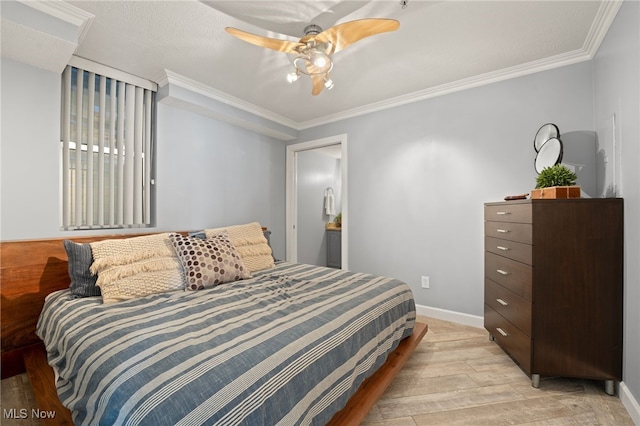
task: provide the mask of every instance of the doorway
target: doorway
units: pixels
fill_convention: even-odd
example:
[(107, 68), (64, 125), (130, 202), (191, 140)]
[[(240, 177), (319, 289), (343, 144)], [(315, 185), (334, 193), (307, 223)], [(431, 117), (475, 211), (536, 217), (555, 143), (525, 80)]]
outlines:
[[(348, 269), (348, 227), (347, 164), (347, 134), (334, 136), (295, 144), (287, 146), (286, 175), (286, 260), (296, 262), (326, 265), (326, 241), (322, 222), (332, 221), (339, 212), (342, 218), (341, 235), (341, 269)], [(332, 190), (334, 196), (339, 194), (339, 199), (336, 203), (335, 215), (326, 214), (326, 195)], [(323, 173), (311, 170), (313, 164), (318, 165), (318, 158), (329, 158), (325, 162), (333, 165), (334, 171), (328, 166)], [(334, 172), (339, 178), (331, 177)], [(334, 169), (339, 163), (338, 170)]]

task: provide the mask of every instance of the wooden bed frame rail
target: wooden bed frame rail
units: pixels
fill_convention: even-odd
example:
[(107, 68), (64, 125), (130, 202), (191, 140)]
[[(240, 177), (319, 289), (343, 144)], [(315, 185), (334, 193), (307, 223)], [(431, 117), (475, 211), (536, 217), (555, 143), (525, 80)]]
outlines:
[[(38, 409), (56, 412), (55, 419), (42, 419), (42, 424), (59, 425), (72, 425), (71, 414), (60, 402), (55, 387), (53, 371), (47, 362), (44, 346), (35, 333), (37, 321), (44, 304), (45, 297), (52, 292), (69, 287), (68, 262), (63, 242), (66, 238), (0, 242), (0, 287), (1, 357), (2, 379), (27, 372), (33, 388)], [(413, 334), (402, 341), (396, 350), (389, 355), (385, 364), (372, 376), (365, 381), (343, 409), (334, 416), (329, 425), (356, 425), (361, 422), (408, 359), (429, 329), (426, 324), (416, 323)], [(106, 239), (135, 237), (147, 234), (122, 234), (72, 238), (76, 243), (87, 243)]]

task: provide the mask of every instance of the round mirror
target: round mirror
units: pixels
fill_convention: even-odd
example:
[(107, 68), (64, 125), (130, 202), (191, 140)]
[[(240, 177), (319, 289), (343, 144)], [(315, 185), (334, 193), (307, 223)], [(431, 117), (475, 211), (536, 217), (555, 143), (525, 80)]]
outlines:
[(545, 168), (553, 166), (561, 162), (563, 153), (563, 146), (561, 140), (558, 138), (551, 138), (542, 144), (535, 158), (535, 169), (538, 174)]
[(559, 129), (555, 124), (551, 123), (547, 123), (540, 127), (540, 129), (538, 130), (534, 139), (534, 148), (536, 152), (539, 152), (541, 148), (545, 143), (548, 140), (552, 138), (559, 138)]

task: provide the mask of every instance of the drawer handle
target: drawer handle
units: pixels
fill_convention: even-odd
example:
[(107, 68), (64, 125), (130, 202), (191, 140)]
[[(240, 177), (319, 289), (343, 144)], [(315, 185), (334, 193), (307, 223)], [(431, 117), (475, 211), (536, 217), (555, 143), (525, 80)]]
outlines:
[(499, 269), (496, 270), (499, 274), (504, 275), (508, 275), (510, 274), (506, 271)]
[(511, 212), (505, 211), (499, 211), (495, 213), (498, 215), (507, 215), (511, 214)]
[(508, 303), (503, 300), (499, 298), (495, 300), (500, 304), (504, 306), (508, 306)]
[(501, 229), (499, 229), (495, 230), (499, 233), (506, 233), (510, 232), (509, 230)]
[(504, 251), (506, 251), (511, 250), (507, 247), (501, 246), (497, 246), (497, 249)]
[(502, 336), (507, 337), (508, 335), (505, 331), (498, 327), (496, 329)]

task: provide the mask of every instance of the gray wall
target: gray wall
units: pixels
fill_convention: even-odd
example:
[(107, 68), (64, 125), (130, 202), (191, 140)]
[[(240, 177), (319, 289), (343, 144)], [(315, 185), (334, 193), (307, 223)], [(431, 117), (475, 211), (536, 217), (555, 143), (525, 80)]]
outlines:
[[(431, 99), (303, 131), (298, 141), (312, 140), (343, 133), (348, 133), (349, 209), (349, 265), (352, 270), (397, 277), (410, 284), (418, 304), (478, 316), (483, 316), (483, 203), (503, 199), (505, 195), (529, 192), (535, 185), (533, 137), (541, 124), (555, 122), (563, 132), (592, 129), (592, 75), (590, 62), (566, 67)], [(419, 288), (421, 274), (430, 276), (430, 289)]]
[[(608, 129), (610, 117), (615, 113), (616, 119), (616, 143), (621, 152), (621, 171), (618, 186), (619, 196), (624, 197), (625, 209), (625, 264), (624, 349), (623, 381), (625, 385), (634, 396), (636, 401), (640, 401), (640, 210), (640, 28), (640, 3), (627, 1), (623, 4), (614, 21), (593, 62), (595, 96), (594, 119), (596, 129)], [(613, 146), (604, 144), (601, 148), (610, 154), (613, 150)], [(611, 141), (611, 138), (603, 137), (599, 140)], [(607, 173), (607, 178), (611, 179), (613, 174)], [(604, 187), (608, 187), (612, 182), (608, 181)]]
[[(432, 99), (303, 131), (297, 142), (346, 133), (350, 139), (348, 156), (350, 211), (349, 256), (351, 269), (401, 278), (411, 285), (418, 304), (481, 316), (483, 300), (483, 202), (503, 199), (504, 195), (528, 192), (535, 186), (532, 141), (538, 127), (547, 122), (555, 122), (562, 132), (598, 132), (597, 162), (609, 161), (599, 172), (596, 196), (611, 195), (612, 189), (625, 199), (625, 277), (623, 401), (632, 412), (640, 399), (640, 225), (640, 64), (640, 3), (627, 1), (623, 5), (594, 60)], [(419, 287), (420, 274), (431, 276), (431, 288), (426, 290)], [(614, 149), (610, 117), (615, 117), (615, 136), (618, 153)], [(617, 164), (616, 186), (612, 164), (615, 160)]]
[(272, 244), (277, 258), (285, 258), (284, 216), (285, 146), (283, 142), (222, 122), (161, 103), (158, 106), (157, 147), (157, 194), (158, 227), (162, 229), (185, 229), (192, 230), (258, 221), (272, 231)]
[(1, 181), (0, 208), (0, 238), (4, 240), (53, 237), (59, 235), (60, 221), (59, 159), (60, 155), (60, 75), (2, 58), (1, 65), (2, 108), (0, 158)]
[(326, 250), (326, 223), (334, 218), (325, 214), (324, 203), (325, 190), (329, 187), (333, 188), (336, 202), (336, 213), (340, 211), (340, 181), (339, 177), (340, 167), (340, 160), (323, 153), (321, 149), (312, 149), (296, 153), (297, 189), (297, 226), (298, 246), (297, 260), (302, 263), (326, 266), (327, 259)]
[[(283, 142), (210, 118), (165, 105), (158, 104), (157, 164), (157, 230), (187, 230), (257, 221), (273, 230), (272, 243), (276, 256), (283, 258), (285, 253), (284, 220), (285, 147)], [(106, 234), (113, 234), (114, 230), (94, 231), (60, 231), (60, 141), (60, 75), (2, 58), (2, 91), (1, 194), (0, 239), (12, 240)], [(115, 232), (141, 232), (140, 228)]]

